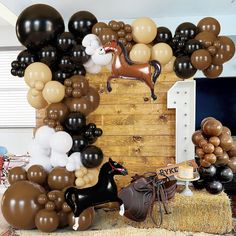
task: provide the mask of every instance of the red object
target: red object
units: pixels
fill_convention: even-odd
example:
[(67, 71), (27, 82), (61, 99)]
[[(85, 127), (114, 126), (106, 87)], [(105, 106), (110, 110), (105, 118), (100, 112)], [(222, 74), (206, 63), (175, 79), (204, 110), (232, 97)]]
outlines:
[(2, 171), (4, 162), (3, 156), (0, 156), (0, 185), (1, 183), (2, 177), (1, 179), (2, 175)]

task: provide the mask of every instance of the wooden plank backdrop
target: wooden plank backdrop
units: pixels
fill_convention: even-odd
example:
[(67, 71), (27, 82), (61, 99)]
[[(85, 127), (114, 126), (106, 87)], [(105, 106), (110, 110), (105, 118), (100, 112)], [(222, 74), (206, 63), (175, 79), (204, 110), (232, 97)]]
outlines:
[[(142, 173), (148, 171), (155, 171), (157, 167), (164, 166), (175, 162), (175, 109), (167, 109), (167, 92), (176, 81), (181, 80), (174, 74), (161, 74), (155, 85), (155, 91), (158, 98), (154, 102), (150, 97), (150, 90), (145, 84), (139, 81), (116, 79), (112, 80), (112, 93), (106, 92), (106, 82), (110, 72), (103, 72), (95, 75), (89, 74), (86, 75), (89, 81), (90, 85), (98, 89), (100, 96), (100, 104), (96, 111), (90, 114), (87, 118), (87, 122), (93, 122), (103, 130), (103, 135), (99, 138), (95, 144), (103, 150), (105, 156), (104, 161), (110, 156), (117, 161), (122, 162), (124, 166), (129, 170), (129, 175), (125, 177), (117, 177), (118, 187), (123, 186), (129, 182), (131, 176), (137, 173)], [(37, 113), (37, 126), (42, 125), (42, 120), (45, 116), (45, 110), (39, 110)]]

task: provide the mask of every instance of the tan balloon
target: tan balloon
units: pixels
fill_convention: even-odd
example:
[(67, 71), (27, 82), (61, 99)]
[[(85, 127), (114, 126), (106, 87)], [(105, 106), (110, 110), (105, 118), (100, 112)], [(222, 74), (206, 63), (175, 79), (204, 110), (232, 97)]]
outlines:
[(40, 109), (45, 108), (48, 104), (46, 100), (44, 98), (42, 94), (42, 92), (40, 92), (34, 89), (29, 89), (28, 93), (27, 94), (27, 99), (29, 104), (36, 109)]
[(129, 55), (131, 60), (136, 62), (147, 63), (150, 59), (151, 55), (151, 51), (149, 47), (147, 45), (140, 43), (136, 44), (132, 47), (132, 48)]
[(169, 62), (162, 66), (162, 73), (169, 73), (173, 72), (174, 64), (176, 57), (174, 56), (173, 55)]
[(158, 61), (163, 65), (167, 64), (172, 58), (173, 57), (173, 53), (172, 49), (168, 44), (164, 43), (156, 43), (152, 48), (152, 53), (151, 58)]
[(61, 101), (62, 101), (65, 96), (65, 86), (60, 83), (61, 82), (55, 81), (49, 81), (45, 86), (42, 93), (44, 98), (49, 102), (47, 103), (57, 103)]
[(153, 41), (156, 36), (157, 32), (157, 27), (154, 21), (151, 19), (147, 17), (143, 17), (135, 20), (134, 21), (132, 24), (132, 30), (133, 40), (138, 43), (142, 43), (147, 44)]
[(36, 62), (31, 64), (26, 68), (24, 75), (24, 79), (27, 85), (33, 88), (35, 87), (35, 83), (38, 81), (43, 82), (44, 84), (48, 82), (52, 79), (52, 73), (50, 69), (46, 64), (40, 62)]

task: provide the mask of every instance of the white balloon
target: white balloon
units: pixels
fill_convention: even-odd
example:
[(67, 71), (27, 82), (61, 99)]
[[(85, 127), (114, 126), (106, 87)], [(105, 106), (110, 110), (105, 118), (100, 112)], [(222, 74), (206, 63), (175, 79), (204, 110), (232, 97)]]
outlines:
[(50, 158), (50, 162), (53, 167), (58, 167), (56, 166), (64, 167), (66, 166), (68, 162), (68, 158), (67, 154), (54, 151), (52, 151)]
[(101, 46), (101, 43), (99, 39), (96, 35), (92, 34), (90, 34), (85, 36), (82, 42), (82, 44), (85, 48), (85, 50), (86, 54), (91, 55), (93, 55), (96, 49), (100, 46)]
[(37, 156), (40, 155), (48, 156), (48, 157), (50, 156), (50, 152), (51, 152), (50, 148), (42, 148), (35, 139), (32, 139), (29, 144), (28, 147), (28, 151), (31, 157)]
[(55, 130), (54, 129), (49, 127), (50, 126), (40, 126), (42, 127), (38, 128), (35, 134), (35, 139), (38, 144), (43, 148), (47, 149), (50, 148), (50, 140), (52, 136), (55, 132)]
[(91, 58), (92, 58), (93, 62), (97, 65), (104, 66), (108, 65), (111, 62), (112, 58), (112, 54), (110, 53), (105, 54), (105, 52), (103, 48), (104, 47), (101, 47), (97, 48)]
[(54, 133), (51, 138), (50, 143), (51, 149), (52, 147), (52, 152), (56, 152), (54, 151), (64, 154), (62, 153), (67, 153), (71, 148), (73, 144), (73, 142), (72, 138), (67, 132), (63, 131), (59, 131), (55, 133)]
[(82, 42), (82, 46), (86, 47), (90, 45), (91, 45), (91, 41), (95, 41), (93, 40), (98, 41), (100, 41), (97, 35), (93, 34), (88, 34), (83, 38)]
[(84, 69), (91, 67), (95, 65), (95, 64), (92, 59), (91, 57), (87, 62), (82, 65), (86, 68)]
[(31, 157), (29, 161), (29, 163), (27, 167), (28, 168), (33, 165), (39, 165), (43, 166), (43, 167), (48, 173), (52, 168), (52, 164), (51, 166), (50, 160), (48, 156), (40, 155), (40, 154), (37, 156)]
[(86, 68), (85, 68), (88, 73), (95, 74), (99, 73), (101, 71), (102, 67), (99, 65), (94, 64), (94, 66)]
[(66, 169), (69, 171), (74, 171), (81, 168), (83, 166), (81, 160), (81, 153), (79, 152), (75, 152), (73, 153), (69, 156), (67, 166), (66, 164)]

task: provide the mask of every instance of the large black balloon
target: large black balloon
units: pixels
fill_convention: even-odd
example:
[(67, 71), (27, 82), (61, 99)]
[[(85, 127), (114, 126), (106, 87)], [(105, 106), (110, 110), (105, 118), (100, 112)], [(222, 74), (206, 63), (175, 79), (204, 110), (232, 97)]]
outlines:
[(83, 64), (89, 60), (90, 56), (86, 54), (85, 49), (86, 48), (79, 44), (77, 45), (75, 45), (71, 50), (71, 58), (70, 56), (71, 60), (75, 63), (78, 63)]
[(68, 23), (68, 27), (70, 32), (77, 38), (78, 38), (80, 42), (86, 35), (91, 33), (92, 32), (92, 28), (97, 22), (97, 18), (91, 13), (87, 11), (79, 11), (72, 15)]
[(223, 167), (217, 167), (217, 179), (222, 183), (226, 183), (232, 181), (233, 177), (233, 173), (231, 169), (230, 168), (226, 166), (221, 166)]
[(42, 48), (39, 53), (39, 58), (41, 62), (49, 66), (50, 67), (56, 64), (58, 58), (58, 54), (56, 48), (52, 46), (46, 46)]
[(63, 71), (68, 72), (72, 72), (75, 68), (75, 66), (74, 61), (73, 63), (70, 56), (64, 56), (60, 59), (58, 67)]
[(164, 27), (158, 27), (157, 30), (157, 34), (154, 40), (154, 43), (159, 43), (161, 42), (169, 44), (172, 39), (172, 34), (170, 30), (168, 28)]
[(200, 179), (196, 181), (193, 181), (192, 183), (195, 189), (204, 189), (205, 187), (205, 183), (204, 179)]
[(65, 126), (68, 132), (73, 134), (77, 134), (82, 131), (86, 128), (86, 119), (84, 115), (82, 113), (78, 112), (71, 112), (67, 117), (65, 121)]
[(58, 36), (57, 41), (57, 46), (60, 50), (65, 52), (69, 50), (76, 44), (73, 34), (69, 32), (63, 32), (62, 34)]
[(81, 160), (83, 165), (88, 168), (93, 168), (98, 166), (102, 163), (103, 157), (103, 153), (101, 149), (93, 145), (88, 145), (83, 151), (81, 156)]
[(183, 78), (181, 79), (186, 79), (191, 77), (196, 73), (197, 69), (193, 67), (192, 63), (191, 65), (191, 61), (190, 57), (186, 56), (180, 56), (182, 57), (177, 57), (174, 63), (174, 71), (178, 77)]
[(59, 12), (52, 7), (45, 4), (35, 4), (22, 11), (17, 20), (16, 25), (16, 34), (18, 39), (22, 44), (28, 48), (32, 49), (36, 49), (40, 48), (45, 45), (48, 45), (51, 41), (55, 40), (57, 36), (63, 32), (65, 27), (63, 19)]
[(185, 45), (185, 52), (190, 55), (195, 51), (199, 49), (202, 49), (203, 48), (201, 44), (198, 40), (194, 39), (191, 39), (187, 41)]
[(20, 63), (26, 63), (24, 64), (28, 65), (37, 61), (37, 57), (31, 52), (28, 50), (24, 50), (22, 51), (18, 54), (17, 59)]
[(211, 167), (204, 167), (200, 166), (198, 170), (199, 173), (202, 179), (211, 179), (215, 177), (216, 176), (216, 172), (217, 170), (215, 166), (213, 165), (209, 166)]
[(198, 30), (197, 25), (196, 27), (193, 23), (187, 22), (185, 22), (181, 24), (176, 28), (175, 34), (180, 33), (188, 37), (188, 39), (194, 38), (198, 32)]
[(206, 185), (206, 189), (209, 193), (214, 194), (220, 194), (218, 193), (222, 192), (223, 188), (223, 184), (222, 186), (221, 182), (214, 180), (210, 182), (207, 182)]
[(73, 137), (72, 135), (73, 142), (72, 149), (71, 147), (70, 153), (77, 152), (82, 152), (88, 145), (89, 144), (87, 139), (81, 135), (74, 135)]

